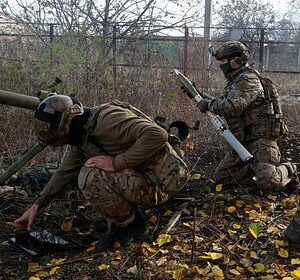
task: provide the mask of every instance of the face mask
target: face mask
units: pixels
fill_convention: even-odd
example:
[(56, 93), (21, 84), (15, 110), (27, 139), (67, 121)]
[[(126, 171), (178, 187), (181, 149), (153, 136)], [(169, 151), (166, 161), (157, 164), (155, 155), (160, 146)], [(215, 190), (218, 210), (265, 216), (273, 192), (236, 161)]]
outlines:
[(224, 63), (226, 64), (221, 64), (219, 65), (222, 71), (225, 76), (232, 72), (233, 70), (230, 64), (231, 63)]

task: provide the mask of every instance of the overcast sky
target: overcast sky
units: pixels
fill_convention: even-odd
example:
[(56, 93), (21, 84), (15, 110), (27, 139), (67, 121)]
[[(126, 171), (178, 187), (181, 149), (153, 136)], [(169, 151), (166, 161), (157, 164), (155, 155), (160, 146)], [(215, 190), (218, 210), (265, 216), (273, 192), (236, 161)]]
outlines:
[(268, 3), (268, 2), (273, 4), (274, 9), (276, 12), (280, 12), (282, 13), (286, 12), (286, 11), (288, 4), (289, 1), (287, 0), (262, 0), (263, 3)]

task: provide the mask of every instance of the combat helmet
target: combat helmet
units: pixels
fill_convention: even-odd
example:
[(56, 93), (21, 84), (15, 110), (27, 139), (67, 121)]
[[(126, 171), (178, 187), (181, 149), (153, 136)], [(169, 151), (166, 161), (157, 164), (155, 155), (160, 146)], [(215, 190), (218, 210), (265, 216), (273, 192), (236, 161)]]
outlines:
[(65, 95), (53, 95), (48, 97), (40, 103), (34, 114), (34, 128), (39, 140), (48, 145), (52, 145), (59, 140), (68, 135), (70, 128), (71, 122), (74, 117), (83, 114), (84, 109), (81, 103)]
[(223, 58), (227, 58), (231, 59), (232, 58), (239, 57), (242, 64), (246, 64), (246, 63), (250, 57), (250, 51), (247, 45), (239, 41), (228, 41), (220, 46), (215, 52), (214, 55), (215, 56), (217, 60), (222, 60)]

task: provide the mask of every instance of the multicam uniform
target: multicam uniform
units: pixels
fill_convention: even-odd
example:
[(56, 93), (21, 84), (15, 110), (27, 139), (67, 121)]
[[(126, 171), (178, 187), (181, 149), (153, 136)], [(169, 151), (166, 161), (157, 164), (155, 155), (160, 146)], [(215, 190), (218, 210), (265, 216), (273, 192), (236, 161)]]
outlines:
[(284, 163), (280, 164), (281, 155), (277, 143), (277, 139), (279, 135), (272, 134), (272, 127), (273, 123), (270, 119), (271, 103), (266, 102), (263, 88), (258, 75), (254, 70), (244, 66), (234, 71), (228, 75), (228, 81), (222, 94), (218, 97), (208, 102), (208, 110), (225, 118), (231, 130), (248, 151), (253, 154), (254, 160), (247, 164), (243, 163), (238, 156), (233, 150), (229, 151), (216, 169), (214, 176), (217, 182), (227, 182), (238, 181), (253, 175), (259, 188), (264, 190), (269, 189), (282, 189), (291, 179), (293, 173), (295, 173), (296, 167), (293, 163)]
[[(55, 172), (43, 191), (39, 195), (36, 204), (43, 206), (51, 200), (53, 196), (64, 189), (67, 184), (78, 180), (79, 187), (85, 197), (102, 217), (109, 219), (122, 226), (129, 224), (134, 219), (135, 205), (141, 205), (147, 207), (155, 206), (167, 200), (184, 187), (188, 180), (189, 176), (188, 168), (168, 142), (168, 135), (166, 131), (148, 119), (139, 116), (125, 106), (110, 104), (105, 104), (98, 108), (92, 108), (90, 117), (84, 127), (87, 133), (85, 139), (80, 146), (69, 146), (59, 169)], [(94, 168), (83, 166), (87, 159), (99, 155), (109, 155), (114, 157), (114, 166), (115, 172), (107, 172)]]

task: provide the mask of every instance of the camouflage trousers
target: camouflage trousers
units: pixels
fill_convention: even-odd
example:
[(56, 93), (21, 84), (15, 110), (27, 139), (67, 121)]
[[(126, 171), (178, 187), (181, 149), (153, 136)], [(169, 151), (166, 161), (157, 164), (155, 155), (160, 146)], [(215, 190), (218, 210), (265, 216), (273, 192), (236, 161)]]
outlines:
[(125, 226), (131, 222), (134, 219), (136, 206), (151, 207), (158, 205), (168, 200), (171, 194), (167, 190), (163, 190), (157, 186), (146, 180), (143, 174), (139, 173), (134, 170), (129, 168), (118, 172), (107, 172), (97, 169), (83, 167), (80, 172), (78, 180), (79, 186), (84, 196), (91, 204), (99, 215), (102, 217), (112, 221), (120, 226)]
[(281, 190), (290, 181), (292, 177), (297, 171), (296, 165), (292, 163), (280, 163), (281, 155), (279, 148), (276, 141), (267, 139), (260, 139), (256, 141), (245, 145), (246, 148), (255, 158), (249, 163), (242, 162), (238, 155), (233, 151), (228, 152), (215, 170), (214, 178), (216, 182), (225, 182), (232, 183), (234, 182), (239, 183), (245, 179), (252, 178), (255, 180), (258, 187), (263, 190), (269, 190), (273, 189)]

